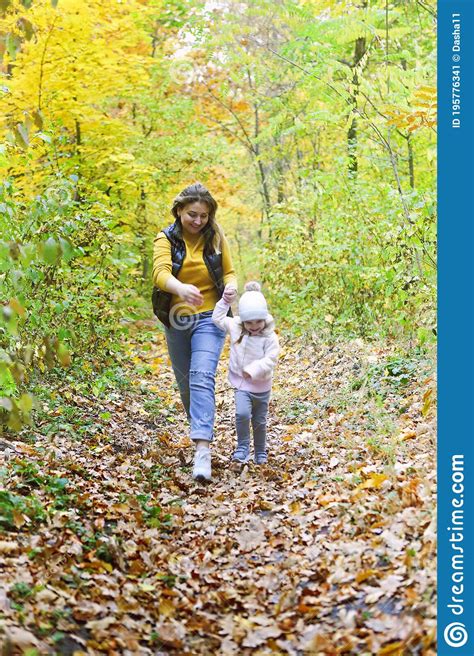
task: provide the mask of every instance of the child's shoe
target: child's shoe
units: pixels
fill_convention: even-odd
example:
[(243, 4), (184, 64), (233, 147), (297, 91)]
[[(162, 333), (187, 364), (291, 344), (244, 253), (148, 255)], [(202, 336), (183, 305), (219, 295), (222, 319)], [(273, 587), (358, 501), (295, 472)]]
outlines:
[(237, 448), (234, 453), (232, 459), (235, 462), (242, 464), (246, 464), (249, 460), (250, 457), (249, 448), (244, 446), (237, 446)]
[(268, 459), (266, 453), (256, 453), (254, 459), (256, 464), (259, 465), (266, 464)]

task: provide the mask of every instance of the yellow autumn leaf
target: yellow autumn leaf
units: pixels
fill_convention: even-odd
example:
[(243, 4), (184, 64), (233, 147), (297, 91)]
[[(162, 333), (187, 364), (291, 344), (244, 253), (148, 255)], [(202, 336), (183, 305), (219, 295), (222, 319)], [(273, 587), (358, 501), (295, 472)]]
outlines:
[(176, 611), (176, 609), (174, 605), (170, 600), (166, 599), (165, 599), (160, 602), (159, 607), (159, 614), (162, 616), (166, 617), (170, 617), (174, 615)]
[(372, 577), (380, 574), (379, 570), (371, 569), (366, 569), (368, 570), (363, 570), (358, 573), (355, 578), (356, 582), (360, 583)]
[(424, 393), (423, 398), (423, 405), (421, 411), (422, 416), (425, 417), (428, 413), (432, 404), (432, 400), (433, 390), (429, 389)]
[(400, 641), (396, 641), (398, 642), (391, 643), (383, 647), (377, 652), (377, 656), (403, 656), (404, 652), (404, 643)]
[(22, 317), (25, 315), (25, 310), (24, 308), (16, 298), (12, 298), (9, 303), (9, 306), (14, 310), (16, 314)]
[(330, 504), (331, 503), (336, 502), (340, 499), (330, 494), (324, 494), (319, 496), (317, 500), (320, 505), (325, 506)]
[(380, 488), (383, 482), (387, 479), (387, 475), (383, 474), (372, 473), (368, 479), (356, 487), (356, 490), (371, 489), (376, 489)]
[(26, 518), (24, 514), (16, 510), (13, 510), (12, 514), (14, 523), (16, 528), (21, 528), (26, 522)]
[(290, 506), (291, 514), (297, 514), (301, 512), (301, 503), (298, 501), (294, 501), (290, 503)]

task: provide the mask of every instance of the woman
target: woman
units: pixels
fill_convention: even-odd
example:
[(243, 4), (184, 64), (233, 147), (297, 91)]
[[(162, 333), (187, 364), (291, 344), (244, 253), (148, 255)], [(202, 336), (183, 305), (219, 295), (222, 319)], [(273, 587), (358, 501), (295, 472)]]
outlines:
[(222, 230), (215, 220), (217, 202), (203, 185), (195, 183), (182, 191), (174, 200), (171, 211), (176, 221), (159, 233), (154, 241), (153, 274), (154, 286), (153, 303), (155, 314), (164, 323), (168, 350), (181, 398), (191, 426), (191, 437), (196, 447), (193, 472), (193, 477), (198, 480), (211, 480), (211, 458), (209, 445), (213, 438), (213, 429), (215, 410), (215, 373), (225, 338), (225, 333), (212, 322), (212, 313), (218, 299), (232, 300), (238, 286), (231, 259), (229, 246)]

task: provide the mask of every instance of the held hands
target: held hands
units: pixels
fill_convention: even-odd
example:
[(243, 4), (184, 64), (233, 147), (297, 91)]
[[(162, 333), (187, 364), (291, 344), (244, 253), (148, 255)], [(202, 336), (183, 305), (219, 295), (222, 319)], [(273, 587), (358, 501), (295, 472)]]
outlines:
[(197, 307), (203, 304), (204, 301), (201, 293), (198, 288), (191, 284), (184, 284), (184, 282), (181, 286), (179, 295), (182, 300), (189, 304)]
[(229, 283), (225, 286), (224, 290), (223, 295), (222, 297), (224, 301), (230, 305), (236, 300), (237, 296), (237, 291), (234, 285), (230, 283)]

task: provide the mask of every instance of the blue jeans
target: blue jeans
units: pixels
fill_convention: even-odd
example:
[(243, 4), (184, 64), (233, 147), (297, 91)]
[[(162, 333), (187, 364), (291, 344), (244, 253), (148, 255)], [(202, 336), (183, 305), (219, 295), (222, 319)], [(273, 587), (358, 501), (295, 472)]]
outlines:
[(204, 312), (186, 317), (181, 317), (179, 327), (165, 327), (165, 332), (169, 354), (182, 401), (191, 426), (190, 439), (195, 440), (203, 440), (212, 441), (215, 410), (215, 374), (220, 355), (225, 341), (225, 333), (212, 322), (212, 310)]
[(248, 455), (250, 447), (250, 422), (252, 423), (254, 446), (255, 454), (266, 455), (266, 426), (270, 395), (270, 391), (258, 393), (235, 389), (236, 427), (239, 450)]

